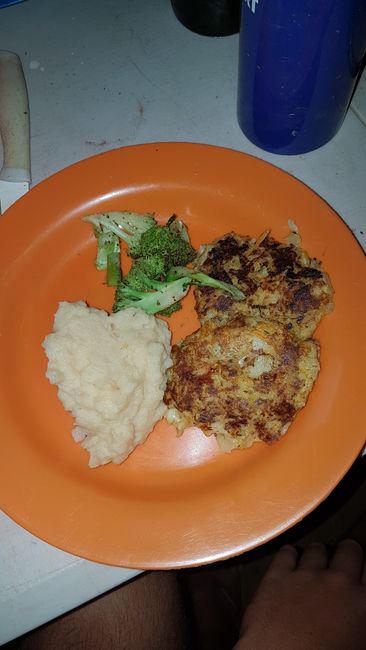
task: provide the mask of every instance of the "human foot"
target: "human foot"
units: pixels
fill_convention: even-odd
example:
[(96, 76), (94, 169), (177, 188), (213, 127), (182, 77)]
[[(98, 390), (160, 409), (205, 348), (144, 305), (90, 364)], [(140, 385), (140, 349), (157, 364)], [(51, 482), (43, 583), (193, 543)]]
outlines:
[(311, 543), (300, 557), (294, 546), (284, 546), (276, 554), (243, 618), (240, 639), (233, 650), (363, 650), (366, 646), (366, 572), (363, 549), (355, 540), (347, 539), (338, 544), (331, 559), (325, 547), (322, 543)]

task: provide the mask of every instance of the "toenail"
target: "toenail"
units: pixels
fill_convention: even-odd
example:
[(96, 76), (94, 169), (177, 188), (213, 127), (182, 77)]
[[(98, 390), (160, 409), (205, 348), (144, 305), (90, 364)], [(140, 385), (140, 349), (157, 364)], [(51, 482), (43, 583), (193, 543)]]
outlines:
[(346, 538), (341, 541), (344, 543), (350, 543), (362, 549), (363, 551), (363, 548), (361, 544), (356, 540), (352, 538)]

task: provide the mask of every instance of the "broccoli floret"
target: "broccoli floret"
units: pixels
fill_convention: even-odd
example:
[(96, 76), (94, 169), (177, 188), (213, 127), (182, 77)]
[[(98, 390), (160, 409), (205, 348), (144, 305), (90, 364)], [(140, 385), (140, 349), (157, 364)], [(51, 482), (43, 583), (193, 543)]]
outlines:
[(246, 297), (238, 288), (233, 285), (216, 279), (209, 276), (204, 273), (195, 270), (180, 266), (178, 266), (170, 269), (166, 277), (166, 281), (175, 281), (180, 278), (185, 278), (189, 279), (191, 283), (200, 286), (209, 286), (216, 289), (219, 289), (228, 293), (236, 300), (242, 300)]
[(143, 269), (143, 266), (138, 263), (138, 261), (134, 263), (129, 272), (124, 276), (123, 280), (123, 284), (137, 291), (146, 291), (157, 288), (160, 288), (161, 283), (158, 281), (153, 279), (146, 274)]
[(123, 240), (127, 243), (129, 250), (129, 255), (139, 257), (138, 253), (140, 240), (142, 234), (156, 224), (154, 216), (150, 214), (140, 214), (132, 212), (125, 212), (112, 212), (95, 214), (83, 217), (83, 220), (93, 224), (97, 240), (100, 235), (108, 233), (113, 233), (119, 238)]
[[(133, 290), (140, 292), (147, 292), (153, 290), (160, 291), (164, 291), (173, 283), (167, 283), (163, 281), (154, 280), (145, 273), (144, 272), (144, 264), (139, 264), (144, 261), (143, 259), (135, 261), (129, 272), (123, 279), (123, 285), (128, 287)], [(169, 316), (174, 312), (181, 309), (182, 306), (180, 301), (174, 302), (164, 309), (159, 310), (160, 315)], [(120, 297), (123, 294), (121, 289), (116, 291), (116, 296)], [(119, 305), (121, 304), (120, 299), (115, 298)], [(115, 309), (113, 310), (117, 311), (120, 309)], [(188, 280), (187, 285), (190, 284)]]
[(139, 249), (139, 257), (146, 259), (153, 257), (160, 257), (164, 264), (164, 270), (165, 274), (172, 266), (183, 266), (193, 260), (195, 256), (195, 251), (187, 240), (182, 238), (181, 234), (177, 232), (170, 226), (163, 226), (155, 225), (141, 234)]
[(131, 307), (139, 308), (150, 314), (154, 314), (159, 312), (163, 312), (182, 299), (186, 294), (189, 288), (190, 282), (189, 278), (181, 278), (177, 280), (169, 283), (150, 280), (156, 290), (150, 291), (145, 291), (137, 290), (121, 282), (116, 289), (115, 300), (113, 307), (113, 312), (117, 312), (123, 309)]
[(162, 278), (166, 273), (164, 260), (159, 256), (155, 255), (147, 258), (139, 258), (133, 262), (133, 267), (137, 267), (146, 275), (150, 278), (158, 280)]
[(144, 291), (150, 288), (146, 283), (147, 277), (140, 269), (137, 265), (133, 265), (128, 273), (124, 276), (123, 280), (123, 284), (130, 287), (132, 289), (139, 291)]
[(152, 258), (140, 258), (134, 261), (130, 270), (124, 278), (123, 283), (134, 289), (142, 291), (160, 287), (159, 279), (163, 277), (163, 273), (164, 265), (160, 257), (154, 257)]

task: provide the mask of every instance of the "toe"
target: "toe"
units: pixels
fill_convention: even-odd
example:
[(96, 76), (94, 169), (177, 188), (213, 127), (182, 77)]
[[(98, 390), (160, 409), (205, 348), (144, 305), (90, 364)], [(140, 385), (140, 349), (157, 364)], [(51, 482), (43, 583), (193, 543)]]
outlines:
[(304, 551), (302, 556), (299, 562), (299, 568), (301, 568), (313, 571), (322, 570), (326, 568), (328, 564), (328, 556), (327, 551), (325, 545), (319, 542), (313, 542), (308, 545)]
[(364, 561), (363, 550), (359, 543), (352, 539), (346, 539), (339, 543), (336, 548), (334, 555), (330, 563), (330, 567), (332, 570), (343, 574), (353, 581), (357, 581), (360, 580)]

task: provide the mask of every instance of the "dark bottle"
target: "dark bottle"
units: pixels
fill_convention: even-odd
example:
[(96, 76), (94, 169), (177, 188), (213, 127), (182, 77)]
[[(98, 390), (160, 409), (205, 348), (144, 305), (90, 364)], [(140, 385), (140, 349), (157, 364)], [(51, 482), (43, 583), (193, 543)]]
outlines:
[(225, 36), (239, 32), (240, 22), (240, 8), (241, 4), (240, 0), (172, 0), (171, 2), (175, 15), (182, 24), (190, 30), (199, 34), (209, 36)]

